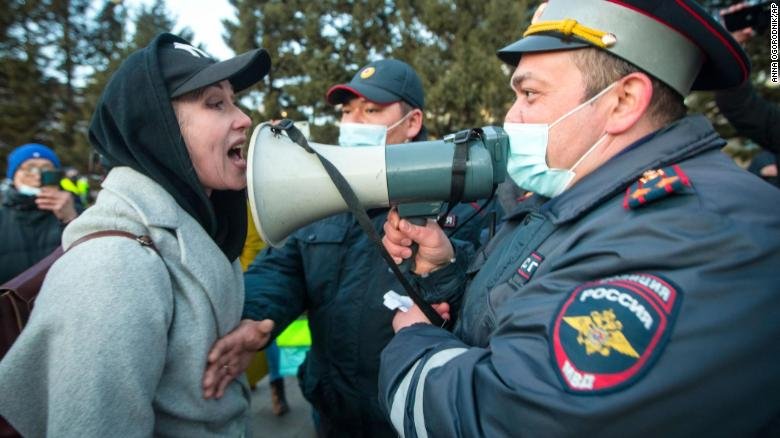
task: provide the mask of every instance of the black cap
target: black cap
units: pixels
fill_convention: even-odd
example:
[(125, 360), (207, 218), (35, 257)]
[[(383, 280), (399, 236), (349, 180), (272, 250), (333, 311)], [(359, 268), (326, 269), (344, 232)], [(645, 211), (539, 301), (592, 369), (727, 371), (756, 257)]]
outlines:
[(629, 62), (665, 83), (684, 96), (692, 90), (710, 90), (730, 88), (739, 85), (749, 77), (750, 65), (746, 54), (723, 26), (693, 0), (550, 0), (537, 22), (531, 25), (521, 39), (498, 51), (498, 58), (515, 67), (523, 53), (578, 49), (585, 47), (597, 47)]
[(230, 81), (236, 93), (243, 90), (256, 83), (269, 72), (271, 64), (270, 57), (264, 49), (255, 49), (224, 61), (219, 62), (202, 50), (195, 47), (185, 40), (173, 35), (167, 34), (158, 49), (158, 58), (165, 83), (171, 99), (226, 79)]
[(404, 62), (392, 59), (386, 59), (372, 62), (362, 68), (357, 72), (349, 83), (336, 85), (330, 88), (326, 94), (327, 101), (332, 105), (344, 103), (356, 96), (362, 97), (369, 101), (381, 104), (389, 104), (403, 100), (414, 108), (424, 109), (424, 94), (421, 81), (414, 69)]

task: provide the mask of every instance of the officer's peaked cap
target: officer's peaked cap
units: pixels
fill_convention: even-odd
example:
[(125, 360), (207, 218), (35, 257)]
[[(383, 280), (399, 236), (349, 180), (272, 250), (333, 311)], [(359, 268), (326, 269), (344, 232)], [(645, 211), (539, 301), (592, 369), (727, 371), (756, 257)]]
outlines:
[(498, 58), (516, 67), (523, 53), (568, 50), (586, 47), (597, 47), (629, 62), (668, 85), (685, 97), (691, 90), (711, 90), (729, 88), (739, 85), (749, 77), (750, 65), (747, 56), (725, 28), (693, 0), (550, 0), (539, 19), (527, 29), (523, 38), (498, 51)]

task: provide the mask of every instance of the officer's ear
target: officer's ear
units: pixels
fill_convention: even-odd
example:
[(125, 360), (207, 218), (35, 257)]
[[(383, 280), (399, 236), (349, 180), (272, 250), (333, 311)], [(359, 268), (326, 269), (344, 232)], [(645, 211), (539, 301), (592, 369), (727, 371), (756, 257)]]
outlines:
[(650, 117), (648, 110), (653, 94), (652, 80), (646, 74), (639, 72), (634, 72), (618, 80), (611, 93), (614, 99), (606, 127), (606, 132), (613, 135), (619, 135), (629, 131), (638, 124), (650, 123)]
[(403, 123), (403, 128), (405, 131), (405, 137), (410, 140), (417, 136), (422, 128), (423, 120), (423, 114), (422, 110), (418, 108), (413, 108), (407, 118)]

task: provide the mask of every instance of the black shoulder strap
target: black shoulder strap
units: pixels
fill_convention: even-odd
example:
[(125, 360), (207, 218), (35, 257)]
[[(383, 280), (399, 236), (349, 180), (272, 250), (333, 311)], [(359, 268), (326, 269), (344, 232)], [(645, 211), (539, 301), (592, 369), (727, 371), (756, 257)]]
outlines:
[[(29, 301), (33, 299), (41, 285), (44, 277), (51, 265), (64, 254), (63, 247), (59, 246), (46, 257), (0, 286), (0, 290), (13, 290), (18, 292), (25, 301)], [(129, 232), (114, 230), (105, 230), (88, 234), (75, 241), (69, 248), (69, 250), (78, 245), (94, 238), (110, 236), (117, 236), (126, 237), (135, 240), (144, 246), (150, 247), (157, 252), (157, 249), (149, 236), (145, 235), (138, 236)]]
[(150, 236), (146, 235), (136, 235), (130, 232), (115, 230), (104, 230), (91, 233), (84, 236), (75, 241), (68, 249), (69, 250), (80, 244), (92, 239), (102, 237), (116, 236), (129, 238), (135, 240), (143, 246), (149, 247), (159, 254), (159, 253)]
[(356, 195), (344, 177), (331, 162), (311, 148), (305, 138), (289, 119), (285, 119), (270, 127), (277, 134), (284, 130), (290, 139), (308, 152), (316, 155), (346, 203), (350, 211), (354, 215), (361, 227), (377, 248), (383, 258), (396, 276), (408, 295), (420, 308), (431, 323), (444, 328), (446, 323), (431, 305), (424, 301), (416, 290), (401, 272), (398, 267), (384, 247), (378, 234)]

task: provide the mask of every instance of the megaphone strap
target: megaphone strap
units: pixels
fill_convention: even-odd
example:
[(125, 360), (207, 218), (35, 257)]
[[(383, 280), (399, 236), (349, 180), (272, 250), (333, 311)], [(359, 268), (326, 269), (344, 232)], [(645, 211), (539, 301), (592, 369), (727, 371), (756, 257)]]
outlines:
[(290, 119), (283, 119), (275, 123), (271, 127), (272, 131), (278, 135), (282, 130), (286, 132), (288, 137), (294, 142), (310, 153), (317, 154), (310, 146), (305, 137), (298, 128), (294, 126), (294, 122)]
[(465, 185), (465, 180), (468, 157), (468, 142), (470, 138), (470, 131), (460, 131), (455, 138), (455, 146), (453, 155), (452, 176), (450, 198), (449, 205), (453, 206), (460, 202), (463, 196)]
[(468, 144), (470, 140), (479, 137), (480, 133), (477, 129), (467, 129), (449, 135), (444, 137), (444, 141), (452, 141), (454, 144), (450, 198), (448, 202), (448, 207), (445, 213), (440, 217), (438, 222), (440, 227), (444, 228), (444, 222), (454, 207), (456, 205), (462, 201), (465, 188), (465, 178), (467, 169), (468, 157)]
[(401, 272), (392, 258), (387, 252), (366, 211), (361, 204), (348, 182), (335, 166), (327, 159), (309, 146), (308, 142), (301, 132), (296, 128), (291, 120), (285, 119), (272, 125), (271, 128), (275, 133), (286, 132), (289, 138), (308, 152), (316, 155), (354, 216), (363, 230), (374, 244), (409, 296), (418, 306), (432, 324), (446, 329), (449, 322), (441, 317), (430, 304), (423, 300), (415, 288)]

